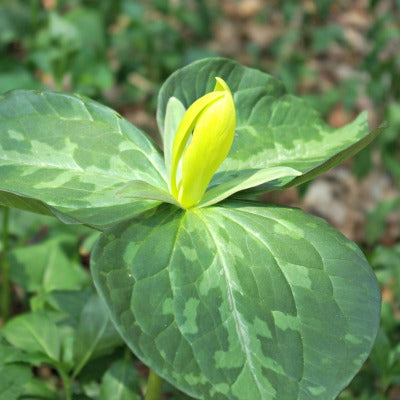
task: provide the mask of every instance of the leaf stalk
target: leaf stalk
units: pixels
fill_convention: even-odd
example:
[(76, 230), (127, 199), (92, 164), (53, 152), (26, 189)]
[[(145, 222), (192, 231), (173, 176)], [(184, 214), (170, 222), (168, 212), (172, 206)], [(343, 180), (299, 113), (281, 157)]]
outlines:
[(150, 369), (145, 398), (145, 400), (160, 400), (162, 393), (162, 385), (163, 381), (161, 377), (156, 374), (152, 369)]
[(65, 400), (72, 400), (72, 378), (64, 371), (63, 367), (58, 367), (57, 370), (62, 380), (64, 387)]
[(10, 313), (11, 296), (10, 275), (10, 268), (8, 259), (9, 241), (9, 207), (3, 207), (3, 213), (2, 236), (3, 248), (1, 260), (1, 313), (4, 324), (8, 320)]

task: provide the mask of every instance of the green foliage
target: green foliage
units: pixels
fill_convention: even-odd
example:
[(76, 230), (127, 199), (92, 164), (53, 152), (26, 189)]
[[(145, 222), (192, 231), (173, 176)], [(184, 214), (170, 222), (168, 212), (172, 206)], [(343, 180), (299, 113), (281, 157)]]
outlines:
[(197, 398), (239, 399), (248, 398), (298, 398), (333, 399), (365, 360), (373, 342), (378, 324), (380, 299), (375, 280), (363, 255), (355, 246), (319, 220), (296, 210), (234, 202), (216, 206), (182, 212), (173, 207), (163, 207), (132, 221), (127, 221), (106, 232), (97, 244), (92, 258), (95, 283), (107, 302), (115, 323), (125, 340), (142, 360), (178, 387)]
[[(63, 388), (71, 383), (73, 375), (78, 375), (73, 386), (74, 398), (85, 394), (85, 399), (97, 399), (103, 376), (114, 362), (130, 368), (125, 380), (120, 381), (120, 376), (114, 379), (119, 385), (120, 393), (125, 393), (127, 385), (130, 390), (140, 393), (139, 379), (132, 361), (128, 361), (122, 352), (123, 342), (111, 324), (103, 304), (95, 293), (87, 271), (82, 265), (78, 251), (90, 251), (92, 239), (98, 234), (90, 229), (67, 226), (45, 217), (14, 210), (11, 214), (13, 223), (9, 228), (14, 249), (9, 253), (11, 268), (11, 280), (25, 292), (25, 301), (31, 311), (13, 317), (0, 331), (0, 400), (31, 399), (65, 400), (66, 393)], [(32, 376), (32, 367), (38, 372), (47, 367), (54, 369), (57, 375), (44, 380)], [(25, 240), (39, 239), (45, 223), (49, 230), (45, 233), (47, 240), (40, 239), (41, 243), (25, 247)], [(79, 250), (77, 233), (83, 241)], [(133, 390), (132, 379), (137, 383)]]
[(73, 261), (68, 258), (68, 251), (75, 238), (68, 236), (64, 236), (60, 235), (55, 238), (36, 245), (16, 249), (10, 252), (11, 278), (14, 282), (20, 285), (26, 292), (39, 294), (49, 292), (56, 290), (78, 289), (88, 285), (90, 279), (88, 275), (80, 266), (77, 261)]
[[(2, 176), (0, 191), (0, 203), (40, 213), (61, 215), (68, 223), (81, 222), (95, 226), (107, 225), (120, 219), (134, 215), (154, 206), (154, 202), (145, 201), (133, 203), (125, 199), (116, 197), (115, 193), (131, 180), (143, 180), (160, 187), (166, 187), (163, 162), (159, 152), (147, 137), (112, 110), (92, 101), (75, 96), (46, 92), (33, 92), (17, 91), (3, 97), (0, 115), (2, 140), (1, 145), (0, 168)], [(19, 185), (15, 185), (15, 178), (22, 175), (26, 176)], [(27, 179), (32, 183), (27, 185)]]
[[(371, 101), (370, 119), (375, 127), (383, 120), (387, 126), (385, 133), (353, 159), (353, 170), (361, 180), (380, 165), (390, 177), (400, 183), (399, 156), (399, 54), (398, 50), (400, 1), (376, 1), (343, 7), (332, 0), (298, 2), (287, 0), (266, 3), (251, 17), (251, 7), (258, 2), (155, 1), (107, 0), (68, 0), (48, 1), (2, 0), (0, 6), (0, 92), (16, 89), (54, 89), (77, 92), (98, 99), (126, 113), (155, 109), (157, 89), (172, 72), (191, 61), (211, 55), (216, 51), (281, 77), (290, 93), (303, 93), (303, 98), (332, 123), (332, 108), (342, 106), (352, 116)], [(44, 181), (38, 170), (22, 177), (18, 172), (25, 171), (26, 154), (10, 159), (14, 140), (0, 158), (0, 181), (9, 189), (18, 182), (21, 192), (0, 193), (0, 203), (45, 214), (52, 214), (73, 225), (63, 225), (51, 217), (10, 210), (11, 277), (15, 289), (14, 311), (28, 319), (33, 315), (45, 315), (56, 328), (61, 344), (58, 365), (44, 353), (21, 350), (0, 338), (0, 400), (31, 398), (65, 400), (64, 384), (70, 380), (79, 362), (84, 364), (72, 384), (73, 399), (101, 399), (112, 392), (138, 399), (145, 382), (137, 372), (138, 359), (129, 360), (117, 334), (112, 335), (93, 353), (89, 348), (99, 331), (84, 326), (83, 310), (95, 318), (98, 327), (106, 327), (104, 307), (93, 293), (87, 266), (89, 252), (100, 233), (75, 223), (81, 221), (102, 230), (118, 221), (127, 219), (164, 202), (174, 203), (165, 185), (161, 190), (156, 182), (131, 174), (138, 166), (133, 157), (118, 169), (117, 179), (96, 180), (98, 169), (84, 168), (79, 179), (67, 179), (68, 168), (73, 165), (74, 154), (65, 164), (68, 154), (63, 149), (76, 149), (89, 140), (81, 158), (89, 165), (93, 160), (105, 160), (118, 153), (113, 129), (105, 123), (103, 130), (112, 132), (101, 146), (88, 128), (92, 123), (61, 120), (37, 130), (35, 121), (42, 120), (45, 126), (48, 114), (27, 118), (23, 129), (17, 121), (5, 121), (10, 115), (2, 116), (0, 127), (15, 125), (13, 130), (25, 132), (25, 141), (36, 135), (35, 151), (30, 157), (49, 172), (49, 160), (56, 162), (50, 181)], [(340, 400), (392, 400), (396, 398), (400, 380), (398, 357), (400, 292), (399, 245), (390, 248), (382, 235), (389, 220), (398, 211), (398, 199), (381, 201), (369, 212), (366, 223), (365, 251), (383, 289), (382, 323), (372, 355), (349, 386), (340, 396)], [(271, 168), (238, 173), (235, 169), (227, 182), (209, 190), (203, 206), (218, 202), (229, 196), (248, 198), (285, 185), (285, 177), (295, 184), (314, 177), (311, 163), (304, 171), (298, 166)], [(360, 130), (345, 128), (357, 143), (332, 157), (324, 152), (314, 154), (321, 164), (313, 171), (319, 174), (352, 155), (372, 139), (365, 120), (359, 119)], [(176, 126), (189, 102), (174, 90), (174, 98), (166, 96), (165, 120), (160, 129), (171, 134), (163, 137), (165, 150), (171, 147)], [(54, 106), (63, 114), (73, 104), (94, 104), (86, 98), (52, 94), (69, 101)], [(320, 117), (315, 115), (302, 129), (302, 134), (315, 126), (330, 137), (339, 131), (325, 126)], [(74, 136), (74, 123), (80, 126), (73, 143), (52, 137), (56, 124), (63, 133)], [(165, 382), (164, 391), (168, 399), (190, 399)], [(260, 159), (269, 164), (271, 155), (287, 158), (287, 153), (271, 147)], [(89, 199), (79, 194), (89, 182), (101, 190)], [(292, 114), (289, 138), (295, 141), (298, 123)], [(25, 112), (29, 107), (20, 98), (10, 109)], [(196, 96), (204, 93), (192, 84), (187, 90)], [(111, 122), (115, 113), (98, 104)], [(73, 203), (59, 205), (73, 193)], [(57, 143), (59, 153), (53, 153), (50, 143)], [(297, 156), (305, 150), (300, 146), (292, 152)], [(49, 376), (44, 372), (49, 364), (54, 372)], [(259, 35), (253, 35), (253, 28), (261, 28)], [(90, 182), (83, 180), (83, 173), (91, 177)], [(261, 146), (252, 143), (257, 154)], [(304, 113), (312, 109), (303, 104)], [(5, 137), (0, 134), (0, 148)], [(277, 124), (280, 133), (285, 127)]]
[[(211, 182), (211, 186), (223, 185), (234, 178), (236, 186), (265, 170), (271, 171), (274, 167), (286, 167), (286, 171), (281, 171), (273, 178), (258, 177), (254, 183), (247, 184), (238, 190), (245, 189), (265, 183), (262, 187), (263, 192), (302, 183), (333, 167), (360, 150), (375, 138), (379, 131), (370, 132), (366, 114), (362, 114), (354, 121), (348, 125), (335, 130), (324, 123), (316, 111), (301, 99), (287, 94), (281, 82), (268, 75), (253, 69), (246, 68), (237, 63), (223, 59), (210, 61), (206, 59), (192, 64), (174, 73), (160, 89), (157, 117), (159, 129), (164, 136), (165, 143), (170, 146), (172, 141), (168, 138), (175, 133), (175, 125), (168, 123), (168, 132), (165, 128), (166, 113), (169, 99), (175, 97), (186, 108), (203, 94), (211, 90), (214, 84), (214, 76), (220, 76), (227, 82), (234, 96), (237, 113), (236, 135), (231, 151)], [(165, 153), (171, 152), (170, 147), (165, 147)]]
[[(58, 1), (45, 7), (37, 0), (30, 1), (30, 6), (23, 0), (4, 0), (0, 6), (0, 58), (7, 60), (0, 74), (0, 92), (18, 88), (35, 89), (49, 85), (59, 89), (66, 88), (94, 98), (104, 97), (116, 85), (120, 85), (121, 98), (117, 102), (141, 99), (153, 93), (156, 85), (183, 64), (184, 60), (192, 57), (192, 49), (188, 47), (179, 29), (184, 29), (191, 33), (193, 41), (208, 38), (210, 34), (211, 11), (204, 1), (199, 1), (194, 10), (182, 1), (172, 5), (169, 1), (151, 2), (123, 0), (94, 2), (81, 0), (70, 2)], [(170, 24), (171, 19), (177, 20), (178, 24)], [(15, 52), (10, 50), (15, 44), (17, 48)], [(37, 75), (41, 78), (41, 83), (36, 79)]]
[(400, 185), (400, 165), (399, 161), (400, 153), (400, 102), (396, 102), (389, 105), (386, 111), (385, 118), (387, 122), (387, 133), (380, 138), (379, 143), (382, 150), (382, 162), (387, 171), (389, 171), (397, 180)]
[(0, 380), (0, 400), (17, 400), (24, 391), (24, 386), (28, 383), (31, 376), (30, 370), (26, 366), (22, 366), (17, 364), (5, 364), (0, 362), (0, 376), (2, 377)]
[(387, 219), (390, 213), (400, 209), (400, 197), (396, 197), (382, 202), (377, 205), (375, 209), (370, 212), (367, 217), (366, 230), (366, 239), (368, 244), (373, 244), (381, 238), (385, 230)]
[(123, 360), (120, 360), (111, 365), (111, 366), (104, 375), (101, 383), (99, 400), (106, 400), (111, 399), (120, 400), (140, 400), (140, 396), (138, 394), (138, 381), (137, 377), (133, 372), (131, 363)]
[(381, 325), (370, 358), (350, 385), (349, 389), (340, 396), (340, 400), (351, 399), (393, 399), (400, 381), (399, 324), (397, 315), (399, 307), (400, 291), (400, 248), (398, 245), (393, 248), (377, 247), (371, 254), (370, 261), (378, 278), (379, 282), (384, 289), (384, 300), (382, 304), (381, 319)]
[(109, 319), (107, 311), (99, 298), (94, 294), (86, 303), (81, 312), (79, 323), (76, 329), (73, 351), (74, 361), (75, 366), (73, 374), (76, 377), (89, 360), (109, 353), (115, 348), (122, 344), (122, 341), (116, 333), (114, 328)]
[(6, 340), (19, 349), (29, 352), (38, 353), (49, 358), (54, 361), (59, 361), (60, 357), (60, 338), (55, 324), (44, 312), (37, 312), (19, 316), (19, 317), (14, 318), (2, 329), (2, 333)]
[[(326, 125), (307, 103), (286, 93), (281, 83), (271, 76), (226, 59), (218, 58), (199, 61), (179, 70), (167, 80), (159, 94), (158, 123), (165, 144), (166, 159), (145, 135), (110, 109), (81, 97), (48, 92), (14, 91), (0, 99), (1, 170), (4, 178), (0, 183), (0, 203), (52, 215), (64, 222), (84, 223), (104, 231), (96, 242), (91, 269), (98, 292), (105, 299), (115, 325), (110, 324), (108, 313), (99, 297), (82, 292), (70, 305), (63, 304), (76, 289), (82, 289), (87, 283), (84, 275), (62, 251), (69, 244), (61, 239), (44, 242), (33, 249), (37, 263), (29, 272), (18, 266), (12, 277), (29, 291), (37, 293), (31, 301), (33, 312), (13, 318), (3, 329), (3, 335), (13, 346), (27, 353), (32, 351), (57, 370), (64, 382), (67, 399), (71, 395), (72, 381), (84, 373), (91, 360), (112, 355), (122, 342), (115, 328), (138, 357), (169, 382), (195, 398), (226, 399), (257, 398), (334, 399), (357, 372), (369, 354), (378, 328), (380, 301), (379, 288), (364, 256), (354, 244), (317, 219), (295, 210), (235, 201), (247, 188), (262, 193), (307, 181), (352, 155), (377, 135), (369, 132), (364, 114), (346, 126), (335, 130)], [(216, 75), (225, 80), (232, 91), (237, 115), (236, 138), (230, 152), (212, 180), (203, 200), (196, 209), (182, 210), (171, 196), (168, 175), (174, 133), (184, 111), (190, 104), (210, 90)], [(118, 362), (104, 375), (102, 384), (81, 378), (81, 394), (88, 397), (105, 395), (111, 386), (122, 385), (122, 397), (133, 391), (134, 376), (124, 377), (127, 366)], [(26, 253), (17, 250), (10, 256), (15, 264), (26, 264)], [(54, 279), (52, 257), (57, 257), (58, 273)], [(122, 375), (118, 383), (111, 378), (117, 369)], [(215, 205), (230, 196), (233, 200)]]
[[(122, 396), (127, 393), (140, 393), (139, 385), (140, 379), (135, 370), (134, 364), (121, 353), (123, 342), (111, 323), (103, 303), (95, 293), (93, 287), (88, 280), (88, 273), (77, 260), (78, 254), (74, 237), (59, 233), (53, 238), (31, 247), (17, 247), (10, 254), (13, 273), (11, 279), (29, 294), (30, 306), (35, 310), (12, 318), (0, 331), (0, 399), (40, 398), (53, 400), (64, 399), (66, 395), (54, 381), (44, 382), (36, 378), (31, 378), (31, 367), (42, 368), (46, 365), (56, 370), (65, 386), (76, 380), (73, 390), (76, 396), (86, 394), (88, 399), (96, 399), (101, 387), (106, 388), (101, 390), (120, 392)], [(27, 213), (20, 213), (21, 219), (34, 219)], [(119, 376), (118, 371), (125, 370), (125, 375)]]

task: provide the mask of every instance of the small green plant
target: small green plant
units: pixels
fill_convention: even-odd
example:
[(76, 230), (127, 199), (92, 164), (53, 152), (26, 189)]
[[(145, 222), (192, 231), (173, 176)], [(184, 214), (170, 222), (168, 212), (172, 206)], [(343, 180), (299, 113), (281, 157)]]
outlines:
[(158, 399), (160, 395), (160, 376), (190, 396), (202, 399), (266, 399), (277, 400), (334, 399), (355, 375), (369, 354), (379, 326), (380, 294), (375, 277), (364, 256), (357, 246), (323, 221), (298, 210), (254, 201), (257, 195), (306, 182), (351, 156), (372, 141), (378, 132), (370, 132), (365, 112), (348, 125), (339, 129), (330, 128), (306, 102), (287, 93), (281, 83), (271, 76), (226, 59), (203, 59), (175, 72), (165, 83), (159, 93), (157, 118), (164, 145), (164, 157), (148, 137), (109, 108), (82, 97), (50, 92), (14, 91), (0, 98), (0, 200), (3, 205), (55, 216), (65, 223), (84, 224), (102, 231), (91, 256), (91, 272), (99, 295), (104, 299), (115, 327), (125, 342), (140, 359), (152, 369), (146, 400)]

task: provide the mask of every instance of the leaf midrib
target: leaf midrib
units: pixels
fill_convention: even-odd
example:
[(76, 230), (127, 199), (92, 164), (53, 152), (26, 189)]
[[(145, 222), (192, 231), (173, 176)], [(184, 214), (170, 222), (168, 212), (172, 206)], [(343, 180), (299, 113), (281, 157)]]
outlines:
[(127, 387), (126, 383), (127, 373), (127, 367), (125, 363), (124, 362), (123, 369), (123, 373), (121, 379), (122, 380), (117, 381), (116, 400), (118, 400), (122, 392), (123, 394), (124, 387)]
[(23, 320), (22, 319), (22, 323), (32, 335), (33, 337), (36, 341), (43, 349), (48, 356), (52, 359), (58, 360), (57, 359), (57, 355), (55, 358), (54, 355), (52, 354), (51, 347), (47, 348), (46, 343), (46, 342), (41, 340), (41, 337), (37, 335), (37, 333), (27, 321)]
[[(74, 168), (70, 167), (66, 168), (61, 166), (48, 163), (44, 164), (39, 164), (24, 162), (16, 161), (8, 158), (4, 158), (0, 156), (0, 161), (8, 161), (15, 162), (15, 164), (6, 164), (0, 165), (0, 167), (17, 167), (21, 166), (37, 168), (41, 170), (46, 169), (53, 169), (60, 170), (66, 172), (72, 172), (80, 174), (86, 176), (90, 175), (93, 176), (100, 176), (104, 178), (112, 179), (117, 183), (128, 183), (133, 180), (142, 180), (147, 182), (144, 178), (140, 179), (136, 176), (124, 176), (118, 173), (105, 173), (106, 171), (104, 169), (104, 173), (91, 170), (85, 170), (81, 168)], [(164, 179), (161, 182), (166, 183)], [(111, 172), (112, 170), (108, 170)]]
[(108, 323), (107, 319), (105, 319), (103, 324), (101, 328), (98, 332), (95, 338), (92, 342), (85, 354), (84, 357), (81, 358), (81, 362), (77, 365), (73, 373), (73, 378), (75, 378), (86, 364), (90, 358), (94, 351), (94, 350), (99, 342), (105, 331)]
[[(229, 269), (226, 264), (224, 258), (220, 252), (218, 244), (215, 238), (204, 219), (200, 217), (199, 213), (196, 213), (197, 216), (201, 222), (202, 222), (214, 244), (217, 254), (218, 258), (220, 259), (224, 274), (229, 302), (233, 312), (233, 317), (235, 322), (236, 330), (242, 350), (245, 352), (247, 362), (252, 375), (254, 380), (256, 384), (260, 395), (266, 391), (267, 389), (259, 382), (255, 367), (252, 358), (251, 353), (246, 344), (245, 336), (248, 332), (243, 332), (243, 326), (245, 326), (242, 320), (239, 312), (236, 305), (236, 301), (229, 283), (229, 280), (232, 280), (230, 276)], [(272, 395), (274, 393), (269, 393)]]
[[(153, 166), (154, 170), (163, 182), (167, 183), (163, 175), (163, 171), (158, 168), (154, 161), (140, 146), (130, 139), (130, 137), (123, 132), (119, 125), (117, 129), (102, 121), (85, 119), (73, 119), (63, 118), (57, 115), (35, 114), (30, 114), (28, 115), (22, 116), (17, 119), (20, 123), (20, 119), (30, 118), (28, 119), (37, 118), (43, 118), (47, 119), (52, 118), (57, 120), (62, 119), (69, 121), (96, 123), (103, 126), (108, 129), (111, 128), (111, 131), (107, 134), (116, 134), (126, 139), (133, 146), (132, 149), (139, 152), (144, 155), (149, 162)], [(16, 165), (24, 165), (42, 168), (49, 165), (53, 168), (57, 169), (77, 171), (88, 172), (80, 167), (76, 168), (70, 168), (66, 169), (53, 164), (49, 164), (39, 165), (21, 162), (17, 160), (6, 158), (4, 158), (4, 151), (0, 160), (5, 161), (10, 161), (18, 164)], [(110, 173), (112, 170), (103, 171), (109, 173), (93, 173), (93, 171), (88, 171), (95, 175), (107, 177), (111, 176), (120, 177), (121, 173), (120, 171), (114, 174)], [(0, 118), (0, 121), (8, 121), (15, 122), (16, 118)], [(97, 154), (93, 149), (87, 148), (84, 150)], [(134, 179), (136, 178), (126, 175), (126, 179)], [(154, 147), (154, 154), (160, 155)], [(146, 141), (147, 139), (143, 134)], [(161, 165), (165, 165), (162, 162)], [(148, 144), (152, 146), (149, 142)], [(24, 136), (26, 136), (25, 132)]]

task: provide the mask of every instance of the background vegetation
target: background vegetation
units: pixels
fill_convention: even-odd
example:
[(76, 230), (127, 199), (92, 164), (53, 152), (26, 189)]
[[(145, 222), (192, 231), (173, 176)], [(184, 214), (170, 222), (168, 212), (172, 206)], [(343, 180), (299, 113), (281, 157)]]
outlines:
[[(16, 88), (51, 89), (84, 94), (115, 108), (134, 123), (149, 132), (158, 140), (154, 115), (158, 88), (174, 70), (194, 60), (211, 55), (227, 56), (280, 77), (291, 92), (304, 96), (320, 111), (331, 125), (339, 126), (349, 121), (362, 109), (369, 110), (371, 128), (384, 124), (388, 127), (375, 143), (352, 160), (305, 186), (268, 196), (265, 200), (298, 206), (326, 219), (362, 247), (375, 270), (382, 288), (382, 326), (370, 359), (339, 399), (400, 399), (400, 38), (400, 0), (239, 0), (141, 0), (0, 0), (0, 93)], [(71, 385), (75, 399), (109, 399), (110, 393), (120, 390), (120, 399), (139, 399), (146, 382), (146, 368), (125, 348), (109, 321), (95, 293), (90, 279), (89, 253), (97, 234), (88, 228), (64, 225), (48, 218), (11, 210), (9, 216), (9, 233), (0, 241), (1, 261), (11, 272), (13, 302), (10, 309), (11, 322), (0, 333), (0, 399), (62, 399), (64, 385)], [(165, 399), (187, 399), (165, 383)], [(8, 214), (4, 211), (0, 218), (5, 226)], [(2, 302), (4, 324), (7, 308)]]

